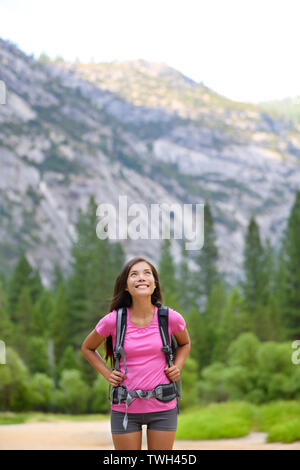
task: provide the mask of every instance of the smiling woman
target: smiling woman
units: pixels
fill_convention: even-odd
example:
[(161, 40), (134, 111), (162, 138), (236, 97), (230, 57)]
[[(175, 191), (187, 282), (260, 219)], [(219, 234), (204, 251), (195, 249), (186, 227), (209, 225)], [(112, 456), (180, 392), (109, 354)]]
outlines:
[[(177, 428), (178, 402), (178, 393), (175, 384), (181, 377), (181, 370), (190, 350), (190, 341), (185, 322), (181, 314), (169, 307), (163, 307), (161, 288), (157, 272), (154, 266), (144, 258), (137, 257), (128, 262), (116, 279), (113, 297), (110, 307), (110, 312), (102, 318), (82, 344), (82, 351), (86, 358), (106, 379), (113, 388), (111, 406), (111, 430), (115, 449), (141, 449), (142, 439), (142, 425), (147, 423), (147, 433), (148, 449), (172, 449)], [(106, 340), (106, 362), (109, 357), (113, 366), (117, 329), (117, 311), (122, 307), (122, 322), (125, 321), (125, 337), (120, 352), (120, 357), (116, 356), (114, 367), (110, 370), (95, 349)], [(161, 328), (161, 317), (163, 309), (167, 315), (167, 325), (166, 336), (176, 338), (177, 346), (174, 362), (166, 365), (166, 356), (163, 348)]]

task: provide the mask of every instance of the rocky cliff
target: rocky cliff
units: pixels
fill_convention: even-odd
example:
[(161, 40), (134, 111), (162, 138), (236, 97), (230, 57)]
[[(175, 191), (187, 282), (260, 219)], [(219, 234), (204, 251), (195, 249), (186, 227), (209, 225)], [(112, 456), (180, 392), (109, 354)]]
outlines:
[[(0, 40), (0, 78), (6, 85), (6, 103), (0, 106), (0, 155), (1, 163), (0, 186), (0, 257), (2, 265), (9, 270), (21, 246), (26, 248), (30, 261), (41, 269), (44, 282), (49, 285), (53, 263), (58, 261), (66, 271), (69, 267), (71, 242), (75, 237), (74, 226), (79, 208), (84, 209), (92, 193), (98, 204), (104, 202), (118, 205), (118, 195), (127, 195), (129, 203), (193, 203), (211, 201), (220, 255), (220, 268), (231, 283), (240, 277), (244, 235), (251, 214), (255, 214), (264, 238), (269, 237), (275, 245), (279, 240), (300, 181), (300, 125), (281, 115), (275, 117), (259, 106), (231, 101), (164, 64), (136, 61), (89, 64), (58, 62), (45, 63), (23, 53), (13, 42)], [(156, 263), (159, 255), (159, 240), (122, 240), (129, 257), (142, 253)], [(174, 239), (173, 250), (175, 261), (179, 260), (180, 247)]]

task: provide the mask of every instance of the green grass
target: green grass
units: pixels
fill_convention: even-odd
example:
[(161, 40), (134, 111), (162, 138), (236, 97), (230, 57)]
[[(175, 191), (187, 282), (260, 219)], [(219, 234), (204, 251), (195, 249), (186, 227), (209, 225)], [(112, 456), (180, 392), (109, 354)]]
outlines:
[(18, 424), (23, 423), (27, 421), (27, 418), (25, 413), (17, 413), (5, 412), (1, 412), (0, 415), (0, 425), (14, 424)]
[(279, 401), (281, 400), (262, 405), (258, 409), (258, 425), (259, 431), (268, 433), (267, 440), (269, 442), (283, 442), (288, 443), (300, 440), (300, 400), (286, 401)]
[(0, 424), (15, 424), (33, 422), (48, 422), (60, 420), (63, 421), (91, 421), (108, 420), (110, 415), (106, 414), (87, 414), (79, 415), (61, 414), (55, 413), (33, 412), (0, 412)]
[(250, 433), (255, 423), (255, 412), (256, 406), (245, 402), (227, 402), (229, 403), (212, 404), (200, 407), (196, 407), (178, 415), (178, 429), (176, 435), (176, 439), (194, 440), (203, 439), (217, 439), (224, 438), (241, 437)]
[(205, 439), (215, 439), (241, 437), (246, 435), (253, 431), (267, 433), (266, 442), (277, 442), (288, 443), (300, 441), (300, 400), (286, 401), (280, 400), (261, 405), (256, 405), (240, 401), (236, 401), (213, 404), (206, 406), (196, 406), (183, 411), (178, 418), (178, 429), (176, 435), (176, 439), (192, 440)]
[(300, 422), (299, 418), (285, 423), (278, 424), (273, 426), (269, 431), (267, 438), (267, 442), (278, 442), (291, 443), (295, 441), (300, 441)]

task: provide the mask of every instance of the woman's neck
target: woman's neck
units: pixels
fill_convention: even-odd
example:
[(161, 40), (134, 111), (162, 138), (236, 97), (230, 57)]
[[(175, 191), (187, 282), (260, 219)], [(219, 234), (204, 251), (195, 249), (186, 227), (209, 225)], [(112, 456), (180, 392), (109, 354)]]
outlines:
[(137, 299), (139, 300), (134, 299), (130, 308), (130, 310), (132, 314), (136, 317), (142, 318), (146, 318), (149, 317), (154, 314), (155, 308), (155, 306), (150, 302), (146, 299)]

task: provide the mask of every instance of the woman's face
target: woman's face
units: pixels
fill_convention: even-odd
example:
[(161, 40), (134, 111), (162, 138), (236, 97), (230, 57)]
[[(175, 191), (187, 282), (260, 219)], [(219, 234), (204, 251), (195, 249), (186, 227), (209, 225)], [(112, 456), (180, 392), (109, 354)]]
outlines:
[(147, 296), (152, 295), (156, 287), (155, 283), (155, 279), (152, 273), (151, 267), (147, 263), (142, 261), (137, 263), (131, 267), (128, 275), (127, 282), (127, 286), (125, 290), (129, 291), (132, 297), (142, 296)]

